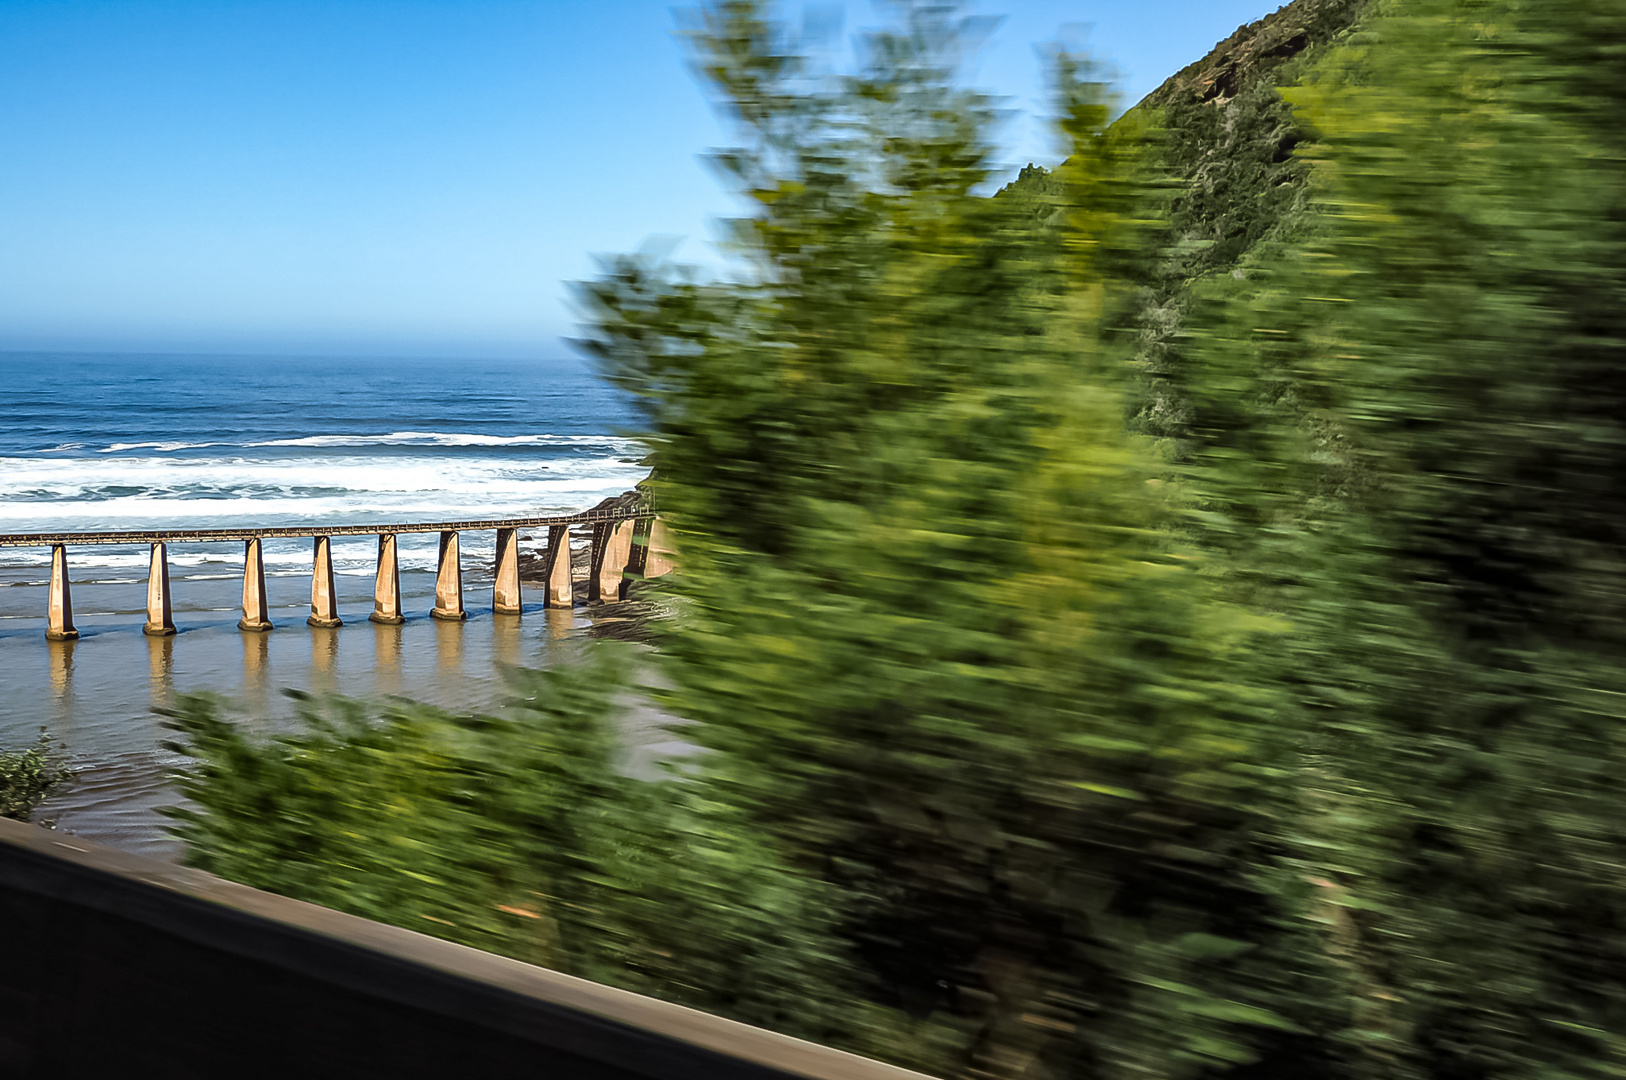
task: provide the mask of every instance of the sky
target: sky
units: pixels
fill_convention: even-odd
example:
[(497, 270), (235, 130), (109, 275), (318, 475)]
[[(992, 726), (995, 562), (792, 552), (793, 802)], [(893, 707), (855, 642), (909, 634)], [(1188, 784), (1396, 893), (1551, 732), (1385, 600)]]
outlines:
[[(672, 3), (625, 0), (0, 0), (0, 350), (553, 358), (567, 355), (575, 323), (567, 283), (594, 276), (594, 255), (636, 250), (657, 237), (677, 240), (676, 259), (715, 266), (716, 222), (739, 209), (704, 159), (729, 134), (686, 64)], [(1013, 172), (1028, 161), (1054, 164), (1043, 67), (1034, 47), (1061, 37), (1114, 67), (1129, 104), (1243, 24), (1275, 9), (1278, 0), (982, 0), (970, 12), (1004, 18), (968, 68), (973, 83), (1004, 98), (1013, 116), (999, 132), (1000, 162)], [(781, 9), (798, 24), (807, 8), (841, 18), (841, 40), (883, 21), (879, 8), (858, 1)]]

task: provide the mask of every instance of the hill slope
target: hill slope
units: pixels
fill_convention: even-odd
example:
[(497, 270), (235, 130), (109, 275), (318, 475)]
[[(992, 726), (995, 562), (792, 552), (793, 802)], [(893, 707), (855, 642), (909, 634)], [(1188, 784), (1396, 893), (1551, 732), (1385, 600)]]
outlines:
[[(1307, 167), (1293, 152), (1307, 136), (1276, 88), (1293, 83), (1305, 65), (1340, 43), (1356, 26), (1372, 0), (1294, 0), (1276, 11), (1239, 28), (1204, 56), (1171, 76), (1130, 111), (1159, 110), (1163, 131), (1159, 169), (1171, 191), (1166, 209), (1166, 256), (1153, 272), (1141, 314), (1136, 360), (1145, 378), (1136, 409), (1136, 426), (1147, 434), (1178, 439), (1184, 435), (1190, 414), (1181, 388), (1183, 366), (1178, 346), (1194, 283), (1208, 275), (1232, 271), (1265, 238), (1287, 234), (1304, 218)], [(1046, 170), (1030, 165), (999, 196), (1043, 203), (1055, 184)]]

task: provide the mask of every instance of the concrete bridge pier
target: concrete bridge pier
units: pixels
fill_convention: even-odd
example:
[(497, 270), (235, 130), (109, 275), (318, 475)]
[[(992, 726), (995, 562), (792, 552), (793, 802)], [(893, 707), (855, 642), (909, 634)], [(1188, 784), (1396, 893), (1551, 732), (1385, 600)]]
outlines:
[(462, 601), (462, 586), (458, 531), (447, 530), (441, 533), (435, 597), (435, 604), (430, 613), (433, 618), (451, 621), (462, 621), (468, 617)]
[(571, 608), (573, 604), (572, 573), (569, 543), (569, 527), (564, 525), (550, 526), (547, 546), (544, 557), (546, 587), (543, 607), (550, 608)]
[(634, 518), (618, 522), (613, 528), (606, 556), (606, 568), (613, 576), (605, 582), (606, 595), (609, 599), (621, 600), (626, 598), (631, 582), (627, 575), (627, 569), (632, 562), (633, 541), (637, 528), (637, 522)]
[(379, 534), (378, 547), (374, 611), (369, 616), (369, 621), (384, 625), (399, 625), (405, 621), (401, 606), (396, 534)]
[(237, 625), (240, 630), (250, 632), (263, 632), (273, 629), (269, 619), (261, 540), (257, 537), (245, 541), (245, 561), (242, 594), (242, 606), (243, 616)]
[(173, 620), (166, 542), (154, 542), (151, 546), (147, 600), (146, 621), (143, 627), (143, 634), (160, 637), (174, 635), (176, 630)]
[(632, 524), (632, 530), (626, 567), (620, 589), (620, 598), (626, 600), (632, 581), (645, 579), (649, 559), (650, 539), (655, 519), (646, 517), (637, 519)]
[(655, 578), (672, 572), (675, 567), (675, 555), (666, 523), (660, 517), (652, 519), (648, 541), (648, 550), (645, 556), (645, 567), (643, 573), (646, 578)]
[(518, 531), (514, 528), (498, 528), (496, 535), (496, 558), (493, 600), (493, 612), (501, 614), (520, 614), (522, 609), (518, 559)]
[(597, 523), (593, 527), (592, 550), (588, 602), (612, 602), (621, 598), (624, 571), (630, 557), (633, 521)]
[(649, 528), (649, 553), (644, 560), (644, 577), (661, 577), (671, 573), (676, 567), (676, 554), (672, 547), (672, 533), (667, 528), (667, 523), (657, 517)]
[(48, 599), (48, 624), (46, 636), (48, 640), (61, 641), (78, 639), (79, 635), (73, 623), (71, 597), (67, 573), (65, 544), (52, 545), (51, 572)]
[(311, 614), (307, 619), (307, 624), (314, 627), (331, 628), (343, 625), (336, 611), (336, 589), (331, 557), (331, 538), (327, 536), (315, 536), (313, 540), (313, 568), (311, 594)]

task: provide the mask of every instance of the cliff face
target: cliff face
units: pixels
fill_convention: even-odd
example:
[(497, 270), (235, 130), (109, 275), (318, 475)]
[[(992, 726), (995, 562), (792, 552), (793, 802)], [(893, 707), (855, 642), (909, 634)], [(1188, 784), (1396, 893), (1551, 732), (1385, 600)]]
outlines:
[(1294, 82), (1301, 70), (1355, 29), (1371, 0), (1298, 0), (1238, 30), (1201, 59), (1176, 73), (1135, 108), (1162, 111), (1161, 171), (1175, 189), (1166, 210), (1167, 252), (1143, 304), (1136, 362), (1142, 377), (1136, 425), (1147, 434), (1180, 440), (1190, 425), (1181, 346), (1194, 284), (1216, 273), (1243, 273), (1250, 253), (1273, 238), (1291, 234), (1305, 216), (1309, 198), (1307, 164), (1294, 153), (1307, 135), (1276, 88)]
[(1294, 80), (1303, 63), (1336, 44), (1354, 25), (1368, 6), (1368, 0), (1297, 0), (1272, 14), (1239, 29), (1202, 59), (1177, 72), (1136, 108), (1162, 110), (1166, 138), (1163, 166), (1180, 191), (1170, 206), (1169, 221), (1175, 254), (1166, 272), (1166, 287), (1233, 265), (1263, 237), (1291, 221), (1299, 207), (1305, 169), (1292, 155), (1304, 134), (1276, 88)]
[(1273, 13), (1238, 28), (1231, 36), (1216, 45), (1208, 55), (1178, 71), (1144, 99), (1139, 107), (1163, 108), (1178, 103), (1225, 105), (1242, 91), (1262, 81), (1266, 81), (1287, 62), (1314, 45), (1329, 42), (1353, 25), (1367, 5), (1369, 0), (1295, 0)]
[[(1183, 385), (1182, 335), (1195, 283), (1216, 273), (1244, 273), (1249, 253), (1272, 238), (1290, 234), (1304, 218), (1308, 203), (1307, 166), (1294, 152), (1307, 136), (1276, 88), (1293, 83), (1301, 70), (1356, 29), (1372, 0), (1297, 0), (1240, 28), (1202, 58), (1178, 71), (1131, 110), (1156, 110), (1162, 116), (1154, 166), (1171, 193), (1162, 213), (1166, 227), (1163, 255), (1152, 272), (1139, 314), (1139, 337), (1134, 360), (1142, 381), (1137, 391), (1135, 426), (1146, 434), (1180, 440), (1191, 420)], [(998, 196), (1033, 205), (1036, 227), (1042, 227), (1056, 183), (1046, 170), (1031, 165)]]

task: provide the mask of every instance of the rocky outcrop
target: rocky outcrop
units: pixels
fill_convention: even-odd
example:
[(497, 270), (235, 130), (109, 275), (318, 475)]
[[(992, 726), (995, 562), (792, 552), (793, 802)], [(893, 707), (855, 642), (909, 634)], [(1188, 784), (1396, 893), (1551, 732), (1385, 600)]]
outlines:
[(1224, 104), (1257, 82), (1268, 78), (1276, 69), (1315, 44), (1330, 41), (1355, 23), (1370, 0), (1295, 0), (1275, 12), (1239, 28), (1204, 57), (1177, 72), (1144, 99), (1140, 107), (1160, 108), (1181, 102)]

